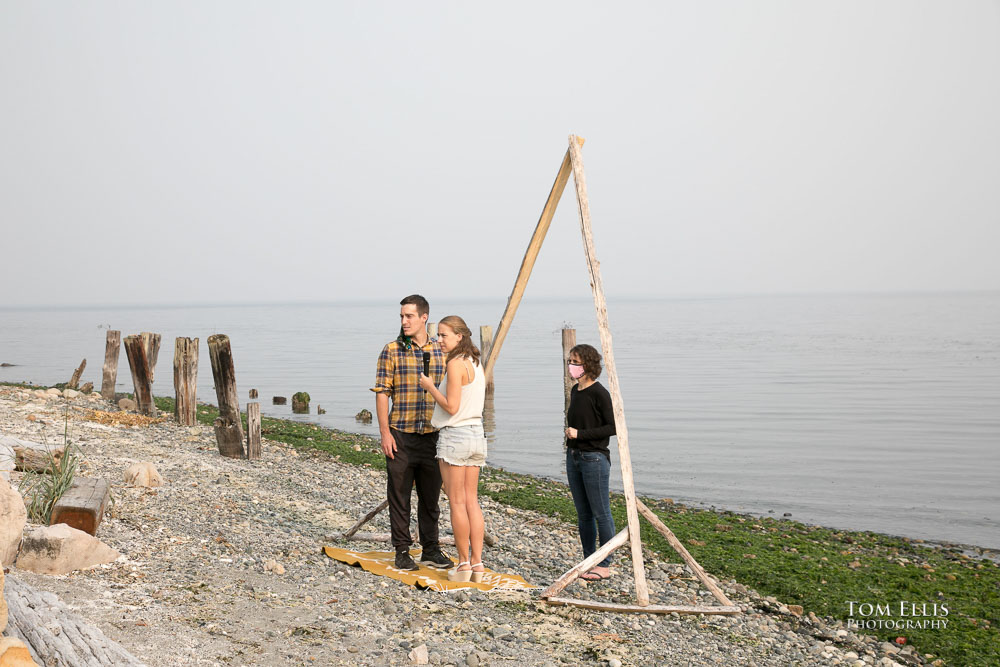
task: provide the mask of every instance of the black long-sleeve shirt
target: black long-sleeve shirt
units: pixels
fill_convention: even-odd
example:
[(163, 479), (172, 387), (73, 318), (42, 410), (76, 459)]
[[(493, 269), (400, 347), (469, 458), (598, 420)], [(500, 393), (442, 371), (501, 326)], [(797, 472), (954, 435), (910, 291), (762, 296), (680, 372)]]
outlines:
[(616, 431), (611, 396), (607, 389), (599, 382), (595, 382), (585, 389), (581, 390), (575, 385), (571, 390), (569, 407), (567, 413), (567, 426), (577, 429), (577, 439), (566, 439), (566, 446), (584, 451), (600, 452), (610, 460), (609, 444), (610, 436), (615, 435)]

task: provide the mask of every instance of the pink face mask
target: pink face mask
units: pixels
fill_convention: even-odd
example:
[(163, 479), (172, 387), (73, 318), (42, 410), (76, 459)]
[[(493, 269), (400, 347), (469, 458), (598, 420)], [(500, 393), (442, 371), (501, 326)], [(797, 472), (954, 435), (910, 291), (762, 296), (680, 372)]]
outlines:
[(584, 374), (584, 369), (583, 365), (570, 363), (568, 366), (569, 375), (574, 379), (580, 379)]

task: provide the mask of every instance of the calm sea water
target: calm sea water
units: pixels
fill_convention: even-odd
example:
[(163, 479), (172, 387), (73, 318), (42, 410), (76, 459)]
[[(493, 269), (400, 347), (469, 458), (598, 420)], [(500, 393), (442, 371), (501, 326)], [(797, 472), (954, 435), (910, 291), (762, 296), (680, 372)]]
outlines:
[[(754, 513), (787, 513), (807, 522), (1000, 548), (1000, 293), (965, 294), (784, 296), (612, 301), (609, 311), (639, 493)], [(172, 396), (173, 337), (190, 336), (202, 339), (198, 398), (215, 403), (206, 339), (213, 332), (231, 336), (241, 396), (257, 387), (265, 415), (292, 417), (287, 407), (271, 406), (271, 396), (309, 391), (313, 414), (300, 417), (332, 427), (375, 434), (377, 427), (357, 424), (352, 416), (363, 408), (375, 409), (371, 387), (377, 353), (398, 331), (398, 307), (391, 301), (377, 304), (283, 305), (146, 308), (0, 309), (0, 361), (18, 365), (0, 369), (0, 381), (65, 382), (83, 357), (89, 359), (84, 378), (99, 387), (107, 325), (126, 334), (150, 330), (164, 335), (153, 392)], [(495, 425), (489, 458), (492, 465), (557, 478), (563, 475), (561, 327), (575, 326), (579, 341), (599, 345), (591, 301), (529, 301), (521, 306), (496, 368)], [(433, 303), (432, 319), (459, 313), (473, 327), (498, 324), (504, 302), (458, 303)], [(125, 354), (121, 355), (118, 391), (132, 391)], [(328, 413), (316, 416), (317, 403)]]

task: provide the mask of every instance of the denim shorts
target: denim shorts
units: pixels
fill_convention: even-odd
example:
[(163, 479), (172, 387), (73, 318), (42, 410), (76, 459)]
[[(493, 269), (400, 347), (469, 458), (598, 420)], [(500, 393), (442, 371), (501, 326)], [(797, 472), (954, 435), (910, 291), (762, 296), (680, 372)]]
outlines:
[(487, 443), (482, 425), (478, 424), (469, 426), (447, 427), (440, 429), (437, 443), (436, 458), (456, 466), (484, 466), (486, 461)]

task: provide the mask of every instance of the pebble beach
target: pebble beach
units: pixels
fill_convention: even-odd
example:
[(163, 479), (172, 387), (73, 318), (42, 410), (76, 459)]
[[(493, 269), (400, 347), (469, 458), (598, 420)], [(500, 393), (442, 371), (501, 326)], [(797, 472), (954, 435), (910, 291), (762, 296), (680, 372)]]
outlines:
[[(56, 577), (11, 569), (9, 575), (52, 594), (148, 665), (561, 665), (918, 665), (932, 662), (910, 646), (900, 647), (846, 630), (841, 620), (824, 619), (759, 594), (732, 580), (717, 583), (744, 612), (736, 616), (621, 614), (545, 605), (537, 593), (581, 559), (575, 528), (550, 517), (481, 498), (488, 529), (498, 542), (484, 554), (489, 568), (519, 575), (539, 588), (527, 592), (470, 590), (446, 593), (422, 590), (331, 560), (320, 551), (324, 545), (348, 546), (336, 537), (384, 497), (385, 471), (341, 462), (326, 452), (297, 448), (263, 437), (263, 458), (253, 462), (220, 457), (210, 426), (180, 427), (169, 415), (157, 423), (130, 425), (129, 420), (95, 419), (95, 410), (113, 413), (119, 409), (94, 394), (73, 396), (0, 385), (0, 433), (37, 442), (62, 442), (64, 431), (83, 459), (78, 474), (105, 478), (111, 483), (113, 503), (96, 536), (123, 555), (111, 564)], [(652, 552), (645, 559), (654, 604), (712, 604), (715, 600), (684, 564), (660, 561)], [(627, 599), (633, 594), (627, 550), (619, 550), (608, 582), (574, 582), (563, 594), (580, 599), (611, 602)], [(164, 479), (158, 488), (131, 487), (123, 482), (124, 469), (136, 462), (152, 463)], [(366, 436), (342, 434), (360, 448), (374, 450), (378, 444)], [(365, 530), (388, 531), (388, 518), (384, 512)], [(351, 542), (357, 550), (388, 549), (384, 544)], [(442, 513), (442, 531), (450, 533), (446, 509)], [(13, 472), (11, 481), (15, 488), (22, 473)]]

